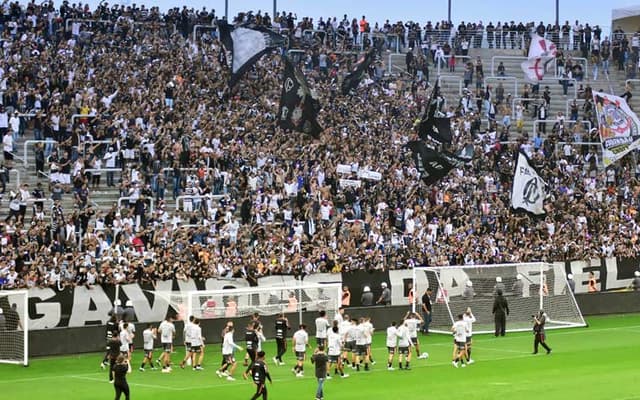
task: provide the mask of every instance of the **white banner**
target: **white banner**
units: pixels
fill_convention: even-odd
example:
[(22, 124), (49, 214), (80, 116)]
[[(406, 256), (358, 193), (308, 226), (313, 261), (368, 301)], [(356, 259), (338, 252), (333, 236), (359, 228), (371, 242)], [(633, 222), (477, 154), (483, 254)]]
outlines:
[(360, 188), (362, 184), (362, 181), (358, 180), (346, 179), (340, 179), (339, 181), (340, 187), (344, 188), (349, 187), (351, 187)]
[(352, 172), (352, 170), (351, 165), (343, 164), (338, 164), (336, 168), (336, 172), (339, 174), (351, 174)]
[(378, 172), (374, 171), (364, 170), (359, 170), (358, 173), (358, 177), (362, 179), (366, 179), (370, 180), (379, 181), (382, 179), (382, 174)]

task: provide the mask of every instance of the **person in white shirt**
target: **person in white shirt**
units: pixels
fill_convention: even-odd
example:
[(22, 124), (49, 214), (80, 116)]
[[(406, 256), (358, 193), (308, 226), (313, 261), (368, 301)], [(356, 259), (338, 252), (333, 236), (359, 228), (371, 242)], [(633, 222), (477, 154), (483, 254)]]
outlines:
[(375, 362), (372, 356), (371, 349), (372, 338), (375, 330), (370, 317), (364, 317), (364, 330), (366, 337), (366, 346), (367, 354), (369, 361), (372, 365), (375, 365)]
[(330, 324), (327, 318), (326, 311), (321, 309), (318, 316), (315, 321), (316, 333), (316, 344), (319, 348), (319, 346), (327, 347), (326, 342), (327, 336), (327, 332), (331, 325)]
[(153, 364), (153, 357), (154, 341), (157, 337), (157, 333), (156, 329), (151, 325), (153, 324), (148, 324), (146, 328), (143, 332), (143, 345), (144, 357), (141, 365), (139, 369), (142, 372), (144, 372), (146, 363), (150, 365), (152, 370), (156, 370)]
[(403, 357), (406, 359), (404, 367), (406, 370), (410, 369), (411, 354), (410, 350), (410, 346), (413, 344), (410, 337), (408, 328), (406, 322), (398, 327), (396, 333), (398, 341), (398, 357), (399, 369), (403, 369), (402, 363), (403, 361)]
[(192, 314), (184, 324), (183, 334), (185, 353), (185, 358), (181, 361), (180, 366), (184, 370), (185, 364), (189, 365), (193, 365), (193, 359), (194, 357), (191, 351), (192, 344), (193, 326), (193, 322), (195, 318)]
[(418, 330), (420, 325), (424, 323), (424, 321), (420, 314), (408, 311), (404, 319), (405, 325), (406, 325), (414, 348), (416, 352), (416, 357), (419, 359), (425, 359), (429, 356), (427, 353), (421, 354), (420, 349), (418, 337)]
[(163, 349), (163, 353), (160, 359), (163, 367), (162, 370), (163, 373), (167, 373), (171, 372), (171, 360), (170, 356), (172, 351), (173, 345), (173, 341), (175, 337), (175, 327), (173, 323), (173, 319), (170, 315), (165, 320), (160, 323), (159, 330)]
[[(350, 332), (353, 326), (350, 318), (346, 313), (343, 317), (343, 322), (339, 326), (339, 331), (342, 338), (343, 344), (342, 360), (344, 365), (349, 365), (350, 363), (354, 369), (355, 367), (355, 361), (353, 353), (355, 349), (355, 337), (351, 338)], [(351, 363), (349, 360), (349, 353), (351, 353)]]
[(388, 367), (387, 369), (391, 371), (394, 370), (393, 366), (393, 362), (394, 356), (397, 350), (397, 345), (398, 339), (397, 332), (396, 321), (393, 321), (386, 331), (386, 344), (388, 351)]
[(216, 374), (220, 377), (226, 376), (226, 379), (230, 381), (234, 381), (233, 374), (235, 370), (236, 366), (236, 361), (233, 354), (234, 348), (242, 352), (243, 348), (235, 343), (233, 338), (234, 328), (233, 326), (228, 326), (227, 331), (223, 337), (222, 350), (222, 354), (224, 362), (220, 369), (216, 370)]
[(344, 365), (341, 358), (341, 354), (343, 342), (338, 323), (334, 321), (333, 325), (327, 334), (327, 338), (328, 348), (327, 353), (329, 361), (327, 375), (327, 379), (331, 379), (329, 372), (332, 366), (334, 367), (334, 372), (340, 374), (341, 378), (345, 378), (350, 375), (344, 373)]
[[(190, 333), (191, 347), (189, 352), (191, 359), (191, 365), (193, 365), (193, 371), (203, 371), (202, 364), (204, 353), (204, 338), (202, 335), (202, 330), (200, 326), (200, 320), (195, 317), (190, 326)], [(196, 362), (196, 356), (198, 356), (198, 360)]]
[(473, 328), (472, 326), (476, 321), (476, 319), (472, 312), (471, 308), (469, 306), (465, 312), (463, 316), (463, 321), (465, 322), (467, 331), (466, 340), (466, 356), (467, 364), (473, 364), (474, 360), (471, 358), (472, 336), (472, 332)]
[(306, 331), (306, 326), (303, 324), (301, 324), (298, 331), (295, 332), (292, 338), (292, 345), (294, 352), (296, 356), (296, 364), (293, 370), (297, 377), (303, 377), (303, 366), (306, 356), (306, 350), (308, 346), (308, 334)]
[(466, 358), (466, 345), (467, 329), (467, 325), (463, 318), (463, 314), (459, 314), (457, 317), (457, 321), (452, 325), (452, 330), (454, 337), (454, 352), (452, 364), (455, 368), (459, 368), (459, 362), (463, 363), (462, 364), (462, 368), (466, 366), (465, 360)]
[(360, 318), (357, 324), (355, 332), (356, 336), (356, 353), (355, 351), (356, 359), (356, 370), (359, 371), (360, 369), (360, 365), (364, 362), (364, 370), (369, 372), (369, 359), (367, 353), (366, 347), (367, 337), (367, 329), (364, 318)]
[(121, 326), (119, 335), (119, 339), (121, 344), (120, 349), (121, 354), (129, 360), (131, 355), (130, 352), (130, 347), (129, 347), (132, 342), (133, 338), (128, 329), (128, 323), (124, 322)]

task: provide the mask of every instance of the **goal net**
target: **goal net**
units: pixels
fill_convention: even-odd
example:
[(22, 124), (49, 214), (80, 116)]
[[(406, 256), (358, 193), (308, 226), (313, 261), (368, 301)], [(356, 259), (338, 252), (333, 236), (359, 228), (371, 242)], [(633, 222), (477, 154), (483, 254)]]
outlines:
[[(587, 326), (567, 282), (564, 266), (560, 264), (536, 263), (433, 267), (414, 267), (413, 283), (416, 294), (423, 294), (428, 287), (432, 289), (432, 320), (429, 331), (444, 333), (449, 333), (455, 317), (470, 306), (476, 319), (474, 326), (474, 333), (494, 333), (494, 318), (492, 312), (496, 291), (501, 290), (507, 302), (510, 312), (507, 318), (507, 331), (528, 331), (532, 329), (533, 323), (532, 315), (543, 309), (548, 316), (545, 328), (549, 329)], [(415, 310), (420, 310), (420, 304), (414, 303)], [(420, 301), (421, 296), (417, 295), (414, 302)]]
[(21, 364), (28, 366), (28, 291), (0, 291), (0, 363)]
[(341, 303), (341, 283), (306, 283), (297, 285), (236, 288), (165, 293), (154, 292), (155, 295), (168, 300), (178, 320), (185, 320), (190, 316), (202, 319), (231, 318), (250, 316), (255, 313), (262, 315), (275, 315), (280, 313), (297, 314), (301, 324), (303, 311), (316, 311), (325, 310), (329, 318), (333, 318)]

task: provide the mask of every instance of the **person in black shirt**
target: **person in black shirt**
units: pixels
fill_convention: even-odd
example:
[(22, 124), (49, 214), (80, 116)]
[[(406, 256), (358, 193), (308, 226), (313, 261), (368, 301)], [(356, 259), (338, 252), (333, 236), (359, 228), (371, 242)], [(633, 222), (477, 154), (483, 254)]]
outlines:
[(124, 355), (119, 355), (117, 359), (116, 363), (113, 369), (114, 381), (113, 381), (115, 392), (115, 400), (119, 400), (122, 394), (124, 394), (126, 400), (130, 400), (130, 392), (128, 384), (126, 379), (126, 375), (131, 372), (131, 367), (128, 361)]
[(506, 318), (509, 314), (509, 310), (507, 300), (503, 297), (503, 293), (501, 289), (497, 289), (492, 311), (494, 315), (495, 329), (495, 336), (505, 336), (506, 330)]
[(266, 380), (268, 379), (270, 383), (272, 382), (267, 366), (264, 360), (265, 358), (265, 351), (258, 351), (256, 360), (253, 363), (250, 370), (251, 370), (252, 379), (256, 385), (256, 392), (250, 400), (257, 400), (261, 395), (263, 400), (267, 400), (267, 393)]
[(534, 323), (533, 329), (534, 335), (534, 349), (533, 354), (538, 354), (538, 346), (541, 345), (546, 350), (547, 354), (550, 354), (552, 350), (545, 342), (546, 338), (545, 331), (544, 327), (546, 323), (546, 315), (542, 309), (541, 309), (537, 315), (533, 315)]
[(117, 360), (120, 357), (121, 353), (120, 351), (121, 343), (117, 334), (110, 339), (108, 346), (108, 357), (110, 366), (109, 367), (109, 382), (112, 383), (114, 382), (114, 372)]
[(421, 299), (422, 303), (422, 310), (423, 318), (424, 322), (422, 328), (422, 334), (429, 334), (429, 326), (432, 319), (431, 313), (432, 309), (431, 298), (432, 292), (432, 288), (427, 288)]
[(276, 365), (283, 365), (284, 363), (281, 357), (287, 352), (287, 345), (286, 338), (287, 332), (290, 328), (288, 320), (283, 312), (275, 322), (275, 334), (277, 345), (277, 353), (273, 360)]
[(245, 332), (246, 354), (250, 359), (250, 363), (247, 362), (247, 357), (245, 357), (245, 366), (249, 367), (245, 373), (245, 374), (249, 372), (251, 366), (256, 359), (256, 354), (258, 346), (258, 336), (256, 330), (259, 326), (259, 322), (250, 321)]
[(323, 385), (325, 380), (327, 376), (327, 371), (328, 357), (324, 350), (324, 346), (318, 346), (318, 347), (311, 358), (311, 362), (315, 365), (315, 374), (318, 383), (316, 393), (316, 400), (323, 399)]
[(101, 367), (103, 370), (108, 363), (110, 353), (110, 349), (112, 338), (118, 336), (118, 325), (116, 315), (112, 314), (110, 319), (107, 323), (106, 328), (106, 351), (104, 355), (103, 360), (101, 364)]

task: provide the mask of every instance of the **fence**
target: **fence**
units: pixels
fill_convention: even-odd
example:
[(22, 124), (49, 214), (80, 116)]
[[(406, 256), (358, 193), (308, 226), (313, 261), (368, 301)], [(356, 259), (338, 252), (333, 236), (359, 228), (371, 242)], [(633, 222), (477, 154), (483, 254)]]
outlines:
[(448, 85), (444, 85), (442, 81), (453, 81), (458, 83), (458, 95), (462, 96), (463, 90), (463, 78), (459, 76), (449, 75), (442, 75), (438, 77), (438, 81), (440, 86), (443, 90), (447, 89)]
[(181, 209), (180, 208), (180, 203), (184, 203), (185, 200), (220, 200), (229, 197), (226, 195), (180, 195), (182, 196), (177, 196), (175, 202), (175, 207), (176, 211)]
[[(125, 196), (123, 197), (119, 197), (118, 200), (117, 205), (119, 209), (122, 208), (122, 202), (124, 201), (135, 200), (137, 201), (140, 197)], [(148, 202), (149, 204), (149, 211), (153, 213), (155, 210), (155, 200), (151, 197), (144, 197), (144, 200)]]
[[(510, 76), (499, 76), (497, 77), (493, 76), (489, 76), (491, 77), (487, 77), (484, 79), (485, 85), (487, 85), (491, 83), (491, 82), (502, 83), (506, 81), (513, 81), (513, 91), (511, 92), (512, 96), (517, 96), (518, 94), (518, 80), (516, 77)], [(506, 89), (505, 87), (505, 92), (509, 93)]]
[[(539, 124), (544, 123), (549, 124), (552, 126), (560, 120), (554, 119), (549, 119), (545, 120), (537, 119), (533, 121), (533, 137), (537, 136), (537, 132)], [(587, 120), (570, 120), (564, 119), (563, 122), (565, 124), (587, 124), (587, 131), (590, 131), (592, 127), (591, 122)]]

